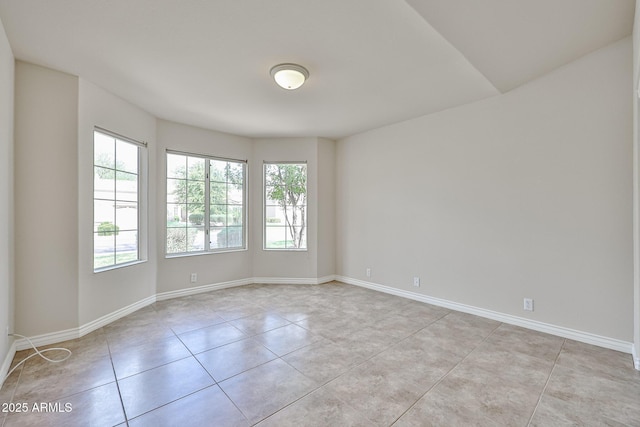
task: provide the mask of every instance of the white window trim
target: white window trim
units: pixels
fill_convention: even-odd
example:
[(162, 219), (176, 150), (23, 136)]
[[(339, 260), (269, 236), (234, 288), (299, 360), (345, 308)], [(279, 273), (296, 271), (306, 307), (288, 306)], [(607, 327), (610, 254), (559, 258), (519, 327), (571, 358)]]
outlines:
[[(268, 252), (309, 252), (309, 238), (308, 229), (309, 231), (308, 216), (308, 192), (309, 188), (308, 181), (308, 161), (264, 161), (262, 168), (262, 199), (263, 197), (262, 206), (262, 250)], [(266, 215), (266, 204), (267, 200), (266, 191), (266, 171), (265, 166), (271, 164), (282, 164), (305, 165), (307, 166), (307, 175), (306, 194), (307, 202), (305, 211), (306, 219), (305, 231), (307, 236), (305, 248), (266, 248), (266, 230), (267, 226)]]
[(95, 254), (95, 233), (92, 228), (92, 266), (94, 274), (117, 269), (124, 268), (148, 262), (148, 172), (149, 168), (148, 163), (148, 151), (146, 142), (137, 140), (97, 126), (94, 126), (92, 134), (93, 138), (91, 147), (92, 157), (92, 193), (93, 191), (91, 212), (92, 214), (92, 227), (95, 223), (95, 214), (94, 210), (95, 202), (95, 160), (95, 131), (140, 147), (138, 153), (138, 227), (137, 231), (138, 235), (138, 259), (133, 261), (96, 268), (93, 266)]
[[(167, 155), (172, 154), (191, 157), (200, 158), (205, 160), (205, 219), (205, 250), (197, 251), (167, 253), (167, 219), (165, 214), (164, 225), (164, 247), (165, 259), (177, 258), (215, 254), (247, 251), (249, 246), (248, 241), (248, 187), (248, 175), (249, 173), (248, 160), (237, 159), (175, 150), (167, 149), (164, 157), (165, 165), (164, 190), (164, 203), (165, 209), (168, 204), (167, 193), (168, 168)], [(243, 235), (243, 246), (230, 248), (210, 248), (210, 231), (211, 227), (210, 222), (210, 179), (209, 174), (210, 160), (222, 161), (238, 163), (243, 165)]]

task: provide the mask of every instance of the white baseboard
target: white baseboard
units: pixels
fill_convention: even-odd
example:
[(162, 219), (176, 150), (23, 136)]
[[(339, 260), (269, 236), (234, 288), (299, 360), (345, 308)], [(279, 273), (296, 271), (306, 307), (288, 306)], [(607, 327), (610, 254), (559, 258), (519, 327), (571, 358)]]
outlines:
[[(74, 339), (79, 338), (79, 327), (70, 329), (43, 334), (35, 336), (30, 336), (29, 338), (35, 346), (40, 346), (52, 344)], [(33, 347), (26, 339), (22, 338), (18, 338), (15, 342), (17, 351), (25, 350)]]
[[(336, 276), (336, 280), (346, 283), (431, 304), (474, 315), (554, 335), (626, 353), (632, 353), (634, 349), (632, 343), (559, 326), (511, 315), (450, 301), (392, 287), (342, 276)], [(638, 358), (635, 356), (636, 367), (638, 370)]]
[(78, 328), (78, 337), (81, 337), (115, 321), (140, 309), (155, 303), (156, 299), (156, 295), (153, 295), (108, 314), (88, 323), (83, 325)]
[(296, 284), (309, 285), (326, 283), (335, 280), (335, 275), (331, 275), (315, 279), (313, 278), (283, 278), (261, 277), (257, 277), (205, 285), (190, 288), (171, 291), (156, 294), (157, 301), (161, 301), (196, 294), (223, 289), (233, 287), (255, 284)]
[[(336, 280), (341, 282), (366, 288), (458, 311), (476, 315), (494, 320), (598, 346), (632, 354), (636, 369), (640, 370), (640, 355), (632, 343), (519, 317), (429, 296), (413, 292), (342, 276), (330, 275), (319, 278), (274, 278), (258, 277), (218, 283), (156, 294), (108, 314), (77, 328), (30, 337), (33, 343), (38, 346), (52, 344), (81, 337), (157, 301), (165, 300), (232, 287), (254, 284), (303, 284), (313, 285), (325, 283)], [(0, 379), (5, 377), (16, 351), (30, 348), (29, 343), (23, 339), (14, 341), (0, 369)]]
[(10, 369), (11, 365), (16, 353), (16, 344), (15, 339), (10, 346), (8, 351), (0, 368), (0, 388), (2, 387), (5, 378)]
[[(79, 327), (56, 332), (29, 337), (33, 344), (37, 346), (49, 345), (65, 341), (79, 338), (92, 332), (142, 308), (154, 303), (157, 298), (153, 295), (130, 305), (115, 311)], [(32, 347), (26, 339), (21, 338), (15, 342), (17, 350), (24, 350)]]
[(171, 291), (156, 294), (157, 301), (161, 301), (180, 297), (202, 293), (217, 290), (233, 287), (246, 285), (254, 283), (251, 279), (240, 279), (242, 280), (237, 280), (199, 286), (190, 288)]
[(633, 359), (635, 368), (636, 370), (640, 370), (640, 350), (639, 350), (637, 345), (635, 345), (633, 346), (632, 355)]
[(335, 275), (331, 275), (318, 278), (293, 278), (271, 277), (255, 277), (251, 279), (253, 284), (286, 284), (309, 285), (316, 285), (329, 282), (335, 280)]
[[(335, 276), (331, 275), (320, 278), (252, 278), (223, 282), (156, 294), (117, 310), (83, 325), (79, 327), (35, 336), (30, 338), (34, 345), (39, 346), (48, 345), (79, 338), (88, 334), (121, 318), (155, 302), (165, 300), (232, 287), (254, 284), (320, 284), (335, 280)], [(14, 351), (24, 350), (32, 347), (26, 339), (19, 339), (13, 342)], [(9, 361), (10, 366), (13, 355)]]

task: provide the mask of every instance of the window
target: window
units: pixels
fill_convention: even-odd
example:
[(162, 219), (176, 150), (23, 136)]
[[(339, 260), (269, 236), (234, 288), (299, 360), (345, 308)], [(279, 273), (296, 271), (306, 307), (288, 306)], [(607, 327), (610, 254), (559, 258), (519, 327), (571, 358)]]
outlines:
[(141, 260), (139, 235), (140, 227), (141, 154), (144, 144), (101, 130), (94, 130), (94, 139), (94, 271), (132, 263)]
[(167, 220), (166, 251), (167, 255), (174, 255), (245, 249), (246, 245), (245, 208), (245, 176), (246, 162), (187, 154), (167, 152)]
[(265, 191), (264, 222), (264, 249), (272, 249), (303, 250), (307, 248), (306, 233), (307, 183), (307, 163), (264, 163), (264, 187)]

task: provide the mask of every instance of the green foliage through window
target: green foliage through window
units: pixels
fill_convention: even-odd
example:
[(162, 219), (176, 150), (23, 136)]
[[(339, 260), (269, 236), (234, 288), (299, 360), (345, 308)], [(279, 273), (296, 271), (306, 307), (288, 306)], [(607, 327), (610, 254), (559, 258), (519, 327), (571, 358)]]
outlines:
[(302, 163), (265, 163), (264, 168), (265, 196), (265, 249), (306, 249), (307, 203), (307, 165)]
[(166, 246), (167, 254), (172, 254), (239, 249), (246, 247), (244, 226), (245, 208), (245, 162), (173, 153), (167, 153), (167, 235)]
[(98, 226), (98, 236), (106, 236), (117, 235), (119, 232), (119, 227), (114, 224), (110, 222), (101, 222)]

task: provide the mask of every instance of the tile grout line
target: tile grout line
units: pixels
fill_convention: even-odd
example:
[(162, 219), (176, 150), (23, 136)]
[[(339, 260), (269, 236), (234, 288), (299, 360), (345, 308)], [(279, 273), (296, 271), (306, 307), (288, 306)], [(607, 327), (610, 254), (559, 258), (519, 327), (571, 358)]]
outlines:
[[(255, 425), (271, 417), (289, 407), (313, 393), (319, 390), (326, 385), (349, 372), (353, 369), (365, 363), (386, 350), (391, 346), (383, 348), (384, 349), (361, 362), (352, 366), (344, 372), (324, 382), (298, 398), (292, 401), (268, 416), (259, 420), (252, 425)], [(312, 345), (313, 343), (309, 344), (282, 355), (277, 355), (280, 360), (302, 375), (310, 380), (315, 382), (315, 380), (309, 377), (292, 365), (287, 362), (283, 357)], [(336, 398), (344, 404), (352, 408), (358, 413), (361, 413), (342, 399)], [(326, 337), (321, 334), (315, 334), (321, 337), (328, 340), (334, 344), (338, 344), (330, 338)], [(301, 325), (296, 325), (313, 334), (315, 333), (309, 329), (308, 329)], [(394, 345), (407, 338), (405, 338), (393, 344)], [(258, 365), (261, 366), (271, 361)], [(297, 324), (297, 322), (293, 322), (290, 324)], [(364, 419), (368, 419), (365, 415)]]
[[(196, 355), (175, 331), (169, 325), (169, 327), (180, 343), (184, 346), (194, 359), (204, 370), (214, 383), (211, 385), (218, 387), (220, 390), (242, 415), (249, 423), (249, 418), (245, 414), (231, 398), (227, 393), (220, 385), (213, 376), (204, 366), (196, 356)], [(223, 322), (215, 324), (217, 325), (228, 324), (231, 322), (230, 321), (219, 315), (211, 308), (207, 307), (213, 314), (221, 318)], [(197, 393), (212, 386), (210, 386), (193, 392), (179, 398), (170, 402), (166, 403), (164, 406), (177, 401), (193, 394)], [(205, 326), (204, 328), (199, 328), (193, 330), (203, 329), (209, 326)], [(244, 332), (237, 328), (236, 328), (245, 335), (247, 335)], [(210, 350), (206, 350), (196, 354), (203, 353)], [(215, 348), (224, 347), (222, 346), (214, 347)], [(232, 342), (237, 342), (242, 340), (234, 341)], [(192, 331), (188, 331), (184, 333), (191, 332)], [(242, 339), (247, 339), (246, 337)], [(156, 408), (152, 410), (159, 409)], [(233, 324), (232, 326), (236, 327)], [(227, 343), (230, 344), (232, 343)], [(209, 349), (212, 350), (214, 349)]]
[(543, 388), (541, 392), (534, 408), (527, 424), (527, 427), (531, 425), (536, 412), (540, 404), (546, 390), (550, 381), (554, 371), (556, 368), (558, 360), (561, 354), (567, 340), (566, 337), (563, 341), (559, 351), (555, 358), (554, 363)]
[[(187, 350), (195, 360), (205, 371), (210, 377), (214, 383), (213, 386), (216, 386), (227, 398), (242, 415), (249, 423), (248, 417), (246, 415), (237, 405), (226, 392), (219, 384), (219, 383), (208, 370), (204, 367), (200, 361), (193, 352), (180, 337), (180, 336), (171, 329), (176, 337)], [(186, 397), (201, 391), (212, 386), (210, 386), (193, 392), (179, 398), (171, 402), (166, 403), (164, 406)], [(200, 354), (213, 349), (210, 349), (196, 354)], [(225, 344), (226, 345), (236, 342), (241, 341), (241, 340), (240, 340)], [(230, 323), (226, 319), (223, 323)], [(214, 347), (215, 348), (219, 348), (225, 345)], [(240, 331), (241, 332), (244, 334), (244, 332)], [(235, 328), (239, 330), (241, 329)], [(155, 410), (159, 408), (155, 408)]]
[[(283, 357), (294, 352), (307, 347), (314, 343), (311, 343), (298, 349), (292, 351), (284, 354), (281, 356), (271, 350), (262, 343), (258, 341), (255, 341), (260, 345), (275, 355), (276, 355), (276, 358), (262, 363), (256, 366), (231, 376), (220, 382), (223, 382), (242, 374), (279, 359), (280, 360), (307, 378), (313, 381), (313, 380), (305, 375), (293, 366), (288, 363)], [(284, 406), (273, 413), (249, 425), (256, 425), (288, 407), (321, 388), (324, 384), (314, 389)], [(222, 391), (249, 422), (248, 418), (219, 384), (218, 386)], [(252, 340), (252, 337), (247, 338)]]
[[(185, 348), (189, 352), (190, 356), (186, 356), (182, 358), (169, 362), (163, 364), (157, 367), (147, 369), (147, 370), (122, 378), (122, 380), (159, 367), (168, 365), (177, 361), (181, 361), (191, 357), (202, 367), (212, 380), (214, 383), (211, 385), (194, 391), (150, 410), (138, 415), (132, 419), (138, 418), (187, 397), (202, 391), (213, 386), (217, 386), (248, 421), (247, 417), (219, 385), (219, 384), (212, 375), (202, 364), (193, 352), (173, 329), (170, 325), (163, 321), (160, 323), (169, 329)], [(116, 376), (116, 382), (122, 406), (125, 413), (125, 421), (128, 427), (130, 419), (127, 417), (121, 395), (118, 381), (112, 359), (111, 359), (114, 376)], [(231, 322), (223, 319), (223, 322), (218, 323), (211, 326), (215, 326), (220, 324), (229, 323)], [(153, 308), (156, 313), (160, 314), (155, 306)], [(194, 330), (204, 329), (210, 326), (195, 329)], [(110, 356), (111, 358), (111, 351), (109, 347)], [(238, 341), (232, 341), (230, 344)], [(223, 346), (213, 347), (218, 348)], [(207, 349), (202, 352), (208, 351)]]
[(461, 360), (455, 365), (450, 369), (440, 378), (411, 405), (399, 416), (391, 423), (391, 426), (397, 422), (408, 412), (414, 407), (415, 407), (420, 400), (445, 380), (451, 372), (455, 370), (459, 366), (466, 360), (483, 344), (493, 335), (498, 328), (505, 323), (500, 322), (492, 331)]
[[(273, 422), (276, 414), (285, 415), (290, 415), (290, 412), (294, 412), (299, 415), (297, 407), (306, 406), (309, 401), (314, 402), (322, 395), (323, 397), (327, 391), (322, 388), (342, 377), (342, 383), (346, 382), (344, 376), (355, 375), (354, 371), (359, 367), (362, 367), (367, 364), (382, 364), (387, 358), (384, 353), (399, 347), (407, 347), (410, 344), (417, 341), (423, 334), (418, 333), (422, 331), (426, 331), (435, 324), (450, 315), (457, 312), (454, 310), (447, 310), (442, 315), (438, 314), (438, 318), (430, 321), (425, 325), (421, 326), (416, 324), (417, 330), (411, 332), (411, 328), (400, 328), (401, 324), (397, 326), (399, 334), (389, 334), (382, 336), (375, 340), (375, 345), (369, 346), (365, 346), (362, 355), (355, 358), (343, 367), (336, 368), (329, 371), (328, 380), (325, 374), (315, 376), (321, 378), (317, 382), (310, 376), (304, 374), (305, 364), (301, 364), (299, 369), (289, 363), (285, 358), (291, 359), (293, 364), (298, 362), (288, 356), (292, 354), (316, 344), (320, 347), (333, 343), (334, 344), (344, 346), (350, 342), (337, 337), (342, 335), (336, 333), (336, 338), (332, 339), (324, 335), (324, 333), (312, 331), (308, 326), (302, 326), (304, 318), (296, 321), (292, 321), (278, 313), (276, 314), (289, 322), (289, 323), (258, 333), (252, 335), (232, 323), (252, 316), (250, 315), (241, 317), (237, 319), (229, 320), (222, 318), (222, 322), (217, 324), (225, 324), (241, 331), (244, 337), (215, 347), (195, 353), (190, 350), (185, 344), (181, 338), (171, 325), (172, 319), (160, 319), (154, 320), (156, 324), (166, 327), (178, 340), (187, 350), (183, 357), (177, 360), (185, 359), (188, 357), (194, 357), (199, 364), (193, 367), (200, 366), (205, 370), (214, 383), (186, 394), (145, 412), (132, 418), (134, 420), (139, 417), (181, 400), (188, 398), (198, 393), (216, 386), (223, 392), (220, 396), (221, 400), (223, 395), (231, 402), (238, 412), (238, 420), (243, 419), (249, 425), (259, 424), (265, 422)], [(270, 362), (279, 359), (296, 372), (311, 380), (309, 384), (309, 391), (287, 404), (281, 407), (271, 414), (263, 417), (258, 420), (249, 420), (243, 412), (222, 388), (220, 384), (227, 380), (269, 363)], [(408, 408), (395, 419), (391, 418), (389, 425), (397, 425), (402, 423), (401, 418), (406, 417), (411, 418), (424, 407), (431, 402), (434, 396), (439, 396), (441, 392), (436, 389), (445, 381), (445, 386), (457, 378), (462, 378), (460, 374), (461, 369), (467, 372), (467, 368), (473, 368), (474, 362), (479, 356), (484, 355), (484, 350), (494, 346), (491, 337), (506, 323), (498, 322), (498, 325), (492, 330), (488, 330), (488, 334), (476, 344), (472, 346), (468, 346), (461, 342), (462, 346), (458, 350), (462, 350), (461, 359), (455, 362), (458, 357), (451, 357), (451, 362), (454, 362), (454, 366), (445, 371), (446, 365), (443, 366), (444, 369), (437, 369), (440, 375), (435, 377), (435, 381), (431, 387), (427, 386), (433, 379), (426, 380), (422, 382), (428, 389), (423, 393), (411, 404), (411, 399), (407, 402)], [(219, 349), (231, 344), (239, 342), (243, 340), (253, 340), (259, 345), (255, 348), (264, 348), (273, 354), (274, 359), (264, 362), (217, 382), (212, 373), (216, 371), (215, 365), (210, 365), (214, 368), (210, 373), (205, 367), (206, 359), (201, 360), (197, 357), (210, 350)], [(256, 337), (264, 333), (273, 331), (290, 325), (295, 325), (305, 330), (310, 334), (327, 341), (318, 341), (309, 343), (299, 348), (282, 354), (277, 354), (270, 350), (264, 343), (257, 340)], [(548, 399), (553, 399), (553, 396), (547, 395), (548, 391), (553, 394), (553, 387), (551, 387), (551, 381), (557, 382), (557, 378), (556, 369), (561, 369), (564, 367), (559, 365), (559, 358), (567, 353), (564, 349), (570, 345), (572, 341), (564, 338), (558, 347), (556, 343), (557, 352), (552, 364), (550, 359), (546, 356), (548, 373), (545, 383), (541, 383), (539, 378), (535, 381), (538, 385), (539, 395), (536, 402), (531, 401), (530, 396), (526, 405), (523, 405), (526, 413), (526, 407), (529, 407), (532, 411), (527, 423), (522, 425), (529, 427), (536, 424), (533, 421), (539, 422), (541, 416), (545, 416), (548, 403)], [(357, 309), (352, 309), (352, 304), (338, 304), (338, 300), (336, 307), (341, 307), (345, 310), (335, 311), (331, 312), (340, 316), (353, 317), (354, 326), (358, 325), (354, 333), (350, 333), (346, 336), (350, 338), (355, 334), (361, 335), (357, 331), (373, 329), (379, 329), (381, 332), (383, 326), (378, 323), (382, 321), (387, 328), (392, 327), (385, 322), (388, 317), (396, 315), (403, 310), (385, 310), (383, 315), (378, 316), (379, 310), (374, 310), (375, 318), (371, 318), (366, 324), (362, 323), (360, 313)], [(123, 381), (131, 376), (117, 378), (115, 367), (117, 361), (121, 370), (119, 362), (120, 358), (114, 360), (113, 353), (119, 356), (120, 350), (118, 346), (120, 341), (116, 333), (116, 330), (108, 334), (102, 330), (107, 346), (113, 373), (115, 380), (124, 417), (124, 421), (123, 426), (130, 424), (124, 404), (119, 382)], [(31, 381), (31, 371), (27, 372), (22, 366), (16, 379), (15, 385), (8, 394), (13, 402), (17, 395), (18, 397), (23, 393), (17, 393), (19, 387), (27, 381)], [(354, 416), (360, 417), (360, 421), (367, 421), (369, 417), (367, 415), (369, 411), (356, 409), (348, 402), (352, 402), (347, 398), (334, 396), (338, 401), (345, 405), (346, 410), (354, 409)], [(14, 419), (6, 416), (0, 420), (0, 427), (12, 425)], [(259, 305), (263, 311), (275, 311), (266, 301)], [(131, 344), (126, 344), (127, 347), (138, 345), (145, 340), (144, 335), (137, 337), (135, 342)], [(324, 310), (329, 310), (333, 307), (324, 304), (314, 304), (309, 307), (320, 307)], [(366, 343), (376, 338), (378, 334), (372, 337), (364, 334), (364, 342)], [(446, 381), (451, 373), (458, 370), (451, 380)], [(108, 337), (112, 335), (114, 341), (110, 347)], [(354, 349), (349, 349), (349, 353), (354, 356), (357, 352)], [(486, 421), (490, 421), (489, 415), (485, 414), (482, 418)], [(158, 367), (167, 365), (175, 361), (161, 363)], [(154, 369), (155, 368), (148, 368), (134, 375)], [(308, 375), (312, 375), (317, 371), (310, 369)], [(541, 415), (536, 418), (537, 410), (542, 410)], [(161, 314), (159, 310), (152, 306), (153, 310), (158, 314)], [(326, 332), (330, 334), (336, 331), (327, 329)], [(295, 405), (305, 398), (307, 400), (301, 404)], [(365, 304), (366, 301), (357, 301), (357, 304)], [(313, 397), (307, 398), (316, 392), (320, 392)], [(416, 380), (408, 377), (408, 381), (414, 382)], [(94, 389), (102, 385), (98, 385), (86, 390)], [(541, 401), (544, 399), (546, 403), (543, 407)], [(337, 298), (342, 296), (337, 294), (332, 296)], [(214, 315), (216, 314), (215, 310), (209, 309)], [(469, 323), (466, 327), (473, 327), (473, 324)], [(471, 348), (465, 356), (463, 352)], [(431, 398), (427, 397), (430, 393), (434, 393)], [(501, 338), (501, 334), (497, 334), (497, 339)], [(289, 408), (285, 413), (281, 414), (282, 411)], [(417, 404), (424, 399), (425, 403)], [(471, 358), (473, 362), (465, 362)], [(361, 371), (367, 371), (365, 366)], [(128, 390), (125, 382), (125, 387), (124, 391)], [(289, 409), (296, 405), (296, 409)], [(528, 419), (523, 417), (522, 422)], [(416, 395), (422, 390), (418, 389)], [(357, 340), (361, 341), (362, 335)], [(460, 368), (464, 363), (468, 364)], [(195, 329), (203, 329), (208, 327), (205, 327)], [(424, 350), (429, 351), (426, 346)], [(112, 345), (115, 349), (110, 349)], [(404, 404), (399, 409), (401, 411)], [(383, 346), (378, 347), (379, 343)], [(287, 378), (285, 376), (278, 378)], [(535, 393), (535, 387), (532, 391)], [(410, 411), (411, 415), (407, 415)], [(393, 327), (396, 327), (395, 322)], [(419, 411), (412, 411), (416, 409)]]
[[(359, 363), (357, 363), (350, 367), (344, 372), (326, 381), (314, 389), (279, 409), (275, 412), (253, 424), (255, 425), (269, 418), (313, 393), (319, 390), (330, 383), (347, 374), (356, 368), (370, 361), (374, 358), (388, 350), (392, 347), (404, 341), (413, 336), (422, 330), (435, 323), (450, 314), (452, 312), (449, 311), (416, 331), (384, 348)], [(315, 381), (282, 358), (283, 357), (294, 352), (311, 345), (308, 345), (278, 357), (285, 363), (310, 380)], [(338, 397), (334, 397), (345, 405), (351, 408), (365, 419), (371, 422), (375, 421), (365, 415), (348, 403)], [(337, 345), (339, 344), (331, 339), (320, 334), (319, 335)], [(309, 332), (313, 332), (311, 330), (307, 329)], [(398, 420), (396, 419), (394, 423)]]
[(120, 388), (119, 382), (115, 368), (112, 356), (111, 348), (109, 344), (108, 336), (104, 336), (105, 340), (109, 354), (109, 357), (112, 368), (113, 373), (119, 398), (123, 412), (124, 420), (125, 418), (125, 423), (127, 427), (129, 426), (129, 420), (127, 415)]

